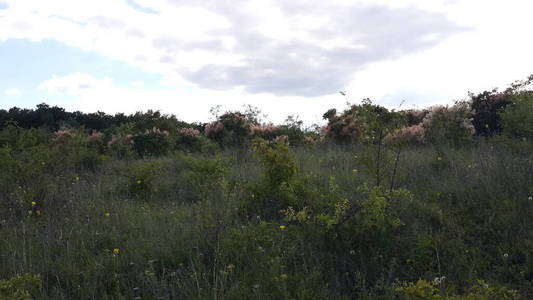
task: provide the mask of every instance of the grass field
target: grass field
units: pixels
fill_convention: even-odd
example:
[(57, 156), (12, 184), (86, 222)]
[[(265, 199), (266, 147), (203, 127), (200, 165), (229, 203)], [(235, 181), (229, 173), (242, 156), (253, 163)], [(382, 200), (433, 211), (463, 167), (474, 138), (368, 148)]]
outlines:
[(532, 299), (533, 294), (533, 153), (527, 148), (510, 148), (499, 143), (479, 140), (463, 147), (408, 146), (397, 157), (394, 151), (376, 160), (374, 148), (361, 146), (318, 145), (289, 148), (281, 144), (265, 144), (263, 148), (226, 150), (217, 154), (186, 154), (179, 152), (157, 158), (131, 159), (107, 158), (95, 166), (74, 165), (61, 155), (18, 154), (5, 149), (2, 156), (0, 231), (0, 299), (423, 299)]

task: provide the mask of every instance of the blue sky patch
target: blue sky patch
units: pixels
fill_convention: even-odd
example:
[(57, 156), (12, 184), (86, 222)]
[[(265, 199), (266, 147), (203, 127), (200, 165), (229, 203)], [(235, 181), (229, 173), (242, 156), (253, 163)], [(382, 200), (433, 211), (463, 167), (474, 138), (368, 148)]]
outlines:
[[(0, 43), (0, 65), (3, 69), (0, 73), (0, 108), (7, 108), (15, 105), (23, 107), (33, 106), (35, 104), (43, 102), (47, 91), (39, 90), (38, 86), (45, 80), (51, 79), (54, 75), (60, 77), (75, 73), (86, 73), (98, 79), (108, 77), (112, 78), (115, 86), (122, 87), (131, 87), (131, 82), (143, 80), (145, 89), (160, 89), (161, 75), (147, 73), (136, 67), (131, 66), (126, 63), (107, 58), (93, 51), (84, 51), (74, 47), (70, 47), (56, 41), (48, 40), (39, 42), (17, 39), (9, 39)], [(15, 97), (6, 95), (5, 91), (14, 88), (20, 91), (20, 95)]]
[(157, 14), (158, 12), (152, 9), (144, 7), (135, 2), (136, 1), (130, 0), (126, 0), (126, 3), (131, 7), (135, 9), (144, 13), (153, 14)]

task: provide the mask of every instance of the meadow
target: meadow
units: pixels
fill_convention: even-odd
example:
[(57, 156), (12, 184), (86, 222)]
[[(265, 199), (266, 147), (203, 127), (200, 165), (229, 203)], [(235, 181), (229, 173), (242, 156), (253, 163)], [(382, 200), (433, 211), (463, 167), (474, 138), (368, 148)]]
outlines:
[[(0, 299), (473, 299), (533, 299), (533, 193), (532, 94), (510, 90), (503, 94), (492, 91), (451, 107), (440, 107), (424, 112), (393, 112), (366, 101), (341, 113), (331, 110), (323, 116), (329, 123), (321, 132), (303, 129), (301, 123), (291, 118), (282, 126), (257, 122), (257, 112), (227, 112), (209, 124), (184, 124), (173, 117), (150, 112), (133, 116), (75, 115), (60, 120), (49, 117), (65, 111), (42, 104), (37, 110), (6, 110), (0, 134)], [(506, 110), (473, 110), (472, 105), (498, 103), (509, 100)], [(49, 116), (31, 121), (39, 126), (23, 125), (22, 116)]]

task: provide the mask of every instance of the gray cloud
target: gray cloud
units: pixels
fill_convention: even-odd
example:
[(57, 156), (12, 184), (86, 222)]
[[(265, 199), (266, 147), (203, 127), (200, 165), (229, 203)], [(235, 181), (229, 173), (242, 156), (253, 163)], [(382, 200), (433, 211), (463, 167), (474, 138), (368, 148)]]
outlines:
[[(245, 57), (241, 66), (229, 66), (221, 64), (206, 65), (197, 70), (178, 69), (182, 76), (201, 87), (211, 89), (227, 89), (239, 86), (252, 93), (269, 93), (280, 95), (318, 96), (335, 93), (345, 87), (354, 73), (370, 63), (389, 59), (393, 59), (430, 48), (448, 37), (465, 29), (453, 24), (442, 14), (428, 12), (413, 8), (393, 8), (372, 4), (355, 4), (343, 7), (328, 5), (310, 5), (305, 0), (279, 1), (279, 8), (288, 16), (301, 15), (322, 16), (329, 17), (329, 21), (324, 27), (307, 31), (316, 40), (340, 39), (353, 47), (345, 46), (329, 48), (319, 43), (312, 43), (296, 38), (289, 41), (280, 41), (263, 35), (256, 30), (257, 20), (243, 11), (233, 1), (207, 0), (201, 2), (203, 7), (225, 16), (232, 24), (231, 28), (212, 32), (214, 38), (208, 42), (194, 43), (187, 42), (171, 37), (161, 37), (153, 41), (154, 46), (170, 54), (179, 50), (205, 49), (210, 50), (223, 50), (222, 36), (231, 36), (238, 42), (232, 52)], [(187, 0), (166, 0), (177, 5), (196, 5), (197, 1)]]

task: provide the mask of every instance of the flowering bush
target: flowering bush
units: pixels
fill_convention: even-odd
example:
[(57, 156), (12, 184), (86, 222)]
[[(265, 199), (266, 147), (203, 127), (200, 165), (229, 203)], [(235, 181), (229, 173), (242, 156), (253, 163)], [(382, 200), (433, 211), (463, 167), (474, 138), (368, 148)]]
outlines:
[(252, 138), (261, 138), (265, 140), (271, 140), (275, 138), (276, 137), (276, 133), (277, 127), (272, 124), (266, 124), (262, 125), (258, 124), (252, 124), (250, 127), (250, 134)]
[(117, 135), (112, 135), (110, 140), (108, 141), (107, 146), (108, 151), (114, 156), (120, 158), (125, 158), (133, 156), (133, 134), (115, 134)]
[(175, 133), (175, 144), (178, 149), (191, 150), (201, 150), (201, 140), (200, 142), (201, 137), (199, 129), (189, 128), (178, 128)]
[(444, 106), (436, 106), (431, 108), (429, 113), (424, 119), (422, 124), (425, 134), (425, 141), (434, 144), (449, 144), (453, 146), (457, 146), (471, 140), (472, 137), (475, 131), (470, 118), (471, 116), (471, 110), (469, 104), (466, 102), (457, 102), (452, 107)]
[(146, 130), (145, 132), (137, 134), (132, 137), (133, 143), (133, 147), (137, 154), (142, 157), (149, 156), (160, 156), (165, 154), (168, 152), (170, 144), (168, 139), (169, 133), (168, 131), (162, 131), (155, 127), (150, 130)]
[(424, 140), (424, 136), (425, 132), (423, 127), (419, 124), (420, 125), (415, 125), (399, 129), (392, 133), (386, 136), (385, 141), (389, 143), (400, 144), (422, 144)]
[(219, 119), (207, 125), (205, 129), (205, 136), (215, 141), (222, 146), (235, 146), (244, 145), (251, 133), (251, 126), (257, 124), (246, 115), (239, 112), (228, 112), (217, 118)]
[(73, 166), (77, 169), (86, 168), (93, 169), (107, 158), (103, 155), (105, 150), (102, 133), (94, 131), (88, 135), (85, 133), (83, 129), (78, 129), (76, 130), (60, 130), (55, 132), (51, 141), (52, 147), (59, 155), (54, 165)]
[(342, 115), (336, 115), (336, 110), (329, 110), (323, 117), (328, 119), (328, 125), (324, 128), (322, 133), (326, 140), (331, 140), (340, 143), (365, 142), (373, 144), (380, 143), (383, 139), (386, 136), (399, 127), (403, 118), (402, 115), (394, 111), (390, 111), (382, 106), (375, 105), (368, 99), (364, 99), (360, 105), (353, 105), (348, 109), (344, 111)]
[(329, 119), (327, 120), (329, 121), (327, 126), (323, 128), (321, 133), (323, 137), (327, 140), (334, 141), (334, 142), (344, 144), (358, 141), (362, 139), (364, 131), (363, 124), (360, 120), (356, 118), (355, 113), (355, 107), (353, 107), (346, 111), (341, 115), (328, 115)]

